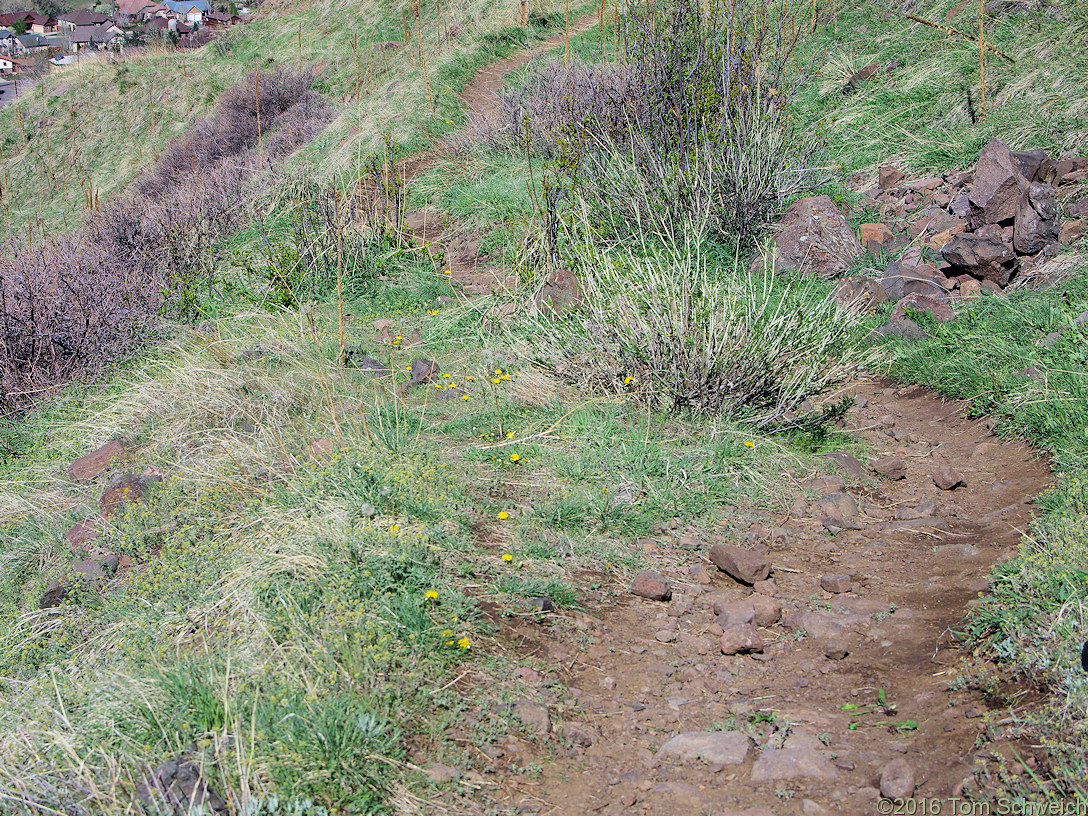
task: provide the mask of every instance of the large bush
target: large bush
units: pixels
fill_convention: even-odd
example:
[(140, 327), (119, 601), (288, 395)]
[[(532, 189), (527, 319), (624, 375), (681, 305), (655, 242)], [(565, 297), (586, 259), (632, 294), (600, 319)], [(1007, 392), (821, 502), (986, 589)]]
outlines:
[[(272, 178), (261, 170), (314, 136), (329, 118), (330, 109), (312, 88), (313, 74), (282, 72), (255, 79), (251, 76), (225, 95), (214, 114), (167, 150), (155, 168), (143, 174), (124, 195), (91, 214), (81, 228), (46, 242), (10, 239), (0, 265), (0, 410), (16, 407), (71, 378), (95, 373), (105, 362), (133, 349), (166, 302), (184, 310), (197, 280), (213, 263), (212, 246), (243, 222), (253, 190)], [(257, 125), (259, 96), (260, 132)]]
[(665, 8), (632, 9), (621, 26), (621, 57), (614, 65), (544, 63), (534, 70), (523, 85), (503, 93), (497, 112), (475, 123), (475, 133), (491, 146), (524, 147), (553, 159), (562, 186), (582, 197), (660, 226), (683, 219), (704, 222), (712, 236), (745, 237), (771, 218), (781, 200), (804, 184), (811, 142), (792, 128), (788, 107), (795, 86), (785, 70), (793, 52), (797, 28), (787, 12), (745, 0), (680, 1)]

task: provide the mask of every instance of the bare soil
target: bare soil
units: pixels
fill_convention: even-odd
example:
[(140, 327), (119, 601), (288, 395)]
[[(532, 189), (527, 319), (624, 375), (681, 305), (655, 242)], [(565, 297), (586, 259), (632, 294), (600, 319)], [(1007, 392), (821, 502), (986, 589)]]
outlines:
[[(718, 570), (706, 557), (715, 537), (699, 538), (682, 525), (642, 544), (651, 563), (673, 586), (669, 602), (589, 592), (584, 612), (502, 625), (507, 648), (523, 659), (524, 728), (483, 748), (474, 745), (470, 722), (449, 737), (479, 754), (473, 770), (460, 770), (461, 785), (432, 803), (443, 813), (719, 815), (757, 807), (774, 814), (877, 813), (882, 772), (891, 760), (904, 759), (913, 774), (916, 798), (960, 796), (982, 752), (1010, 751), (1014, 746), (980, 745), (993, 706), (1005, 704), (957, 681), (968, 662), (953, 634), (973, 601), (988, 590), (987, 576), (996, 561), (1012, 557), (1031, 519), (1031, 500), (1048, 485), (1048, 466), (1025, 443), (995, 440), (986, 421), (966, 419), (965, 404), (945, 401), (923, 389), (866, 379), (848, 387), (859, 401), (848, 417), (848, 432), (865, 445), (868, 460), (898, 458), (903, 462), (903, 479), (882, 477), (858, 460), (829, 457), (821, 473), (791, 476), (793, 496), (786, 518), (756, 520), (739, 542), (724, 534), (736, 520), (723, 519), (721, 538), (765, 554), (773, 564), (772, 581), (755, 591)], [(443, 248), (445, 265), (469, 295), (502, 281), (455, 223), (414, 212), (408, 222), (418, 237)], [(724, 656), (718, 642), (724, 622), (714, 613), (714, 603), (749, 600), (758, 595), (781, 604), (782, 619), (759, 627), (763, 652)], [(678, 734), (734, 731), (747, 736), (747, 754), (737, 763), (660, 756), (660, 748)], [(559, 37), (479, 71), (462, 96), (469, 111), (485, 111), (506, 74), (563, 41)], [(967, 483), (949, 491), (937, 486), (933, 473), (943, 465), (958, 471)], [(848, 507), (844, 525), (824, 523), (828, 502)], [(829, 592), (820, 585), (825, 576), (847, 576), (848, 592)], [(1046, 759), (1028, 745), (1015, 748), (1029, 766)], [(409, 178), (431, 162), (423, 156), (409, 168)], [(549, 723), (528, 723), (539, 715), (546, 708)], [(577, 31), (592, 26), (593, 17), (580, 19)]]

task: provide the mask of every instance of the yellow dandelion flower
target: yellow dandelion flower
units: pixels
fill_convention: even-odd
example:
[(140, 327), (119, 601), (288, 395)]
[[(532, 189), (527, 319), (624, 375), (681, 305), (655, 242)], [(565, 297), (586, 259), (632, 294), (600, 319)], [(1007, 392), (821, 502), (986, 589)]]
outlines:
[(466, 381), (470, 381), (468, 382), (474, 381), (475, 378), (473, 376), (469, 375), (470, 376), (466, 376)]
[(444, 377), (442, 378), (449, 378), (452, 376), (448, 373), (444, 373), (442, 376)]
[(463, 649), (468, 649), (471, 645), (471, 640), (466, 636), (461, 638), (457, 641), (457, 645)]
[(449, 275), (451, 274), (451, 270), (449, 269), (445, 269), (447, 270), (444, 270), (443, 274)]
[[(500, 511), (497, 515), (499, 520), (508, 520), (509, 516), (508, 512), (504, 511)], [(505, 556), (504, 557), (505, 561), (510, 559)]]
[(432, 309), (434, 310), (429, 310), (429, 314), (433, 316), (433, 315), (437, 315), (440, 311), (437, 309)]
[(399, 525), (395, 524), (394, 524), (389, 527), (390, 532), (398, 532), (400, 529)]
[(511, 431), (506, 434), (506, 438), (513, 438), (515, 434), (513, 433), (515, 432)]
[(503, 374), (503, 371), (501, 369), (497, 369), (493, 372), (497, 375), (499, 375)]
[(454, 634), (452, 630), (446, 629), (441, 632), (442, 637), (447, 638), (452, 638)]
[(755, 444), (754, 442), (750, 440), (746, 440), (743, 445), (747, 448), (752, 448), (756, 445)]
[(633, 380), (634, 378), (629, 375), (624, 378), (624, 384), (630, 384)]
[(470, 398), (468, 394), (463, 394), (462, 397), (463, 400), (467, 400)]
[(446, 643), (447, 646), (450, 646), (454, 644), (454, 640), (450, 639), (452, 640), (447, 640)]
[(512, 378), (508, 375), (503, 375), (499, 378), (502, 380), (509, 380)]
[(498, 384), (500, 383), (500, 379), (497, 377), (491, 379), (493, 384)]
[(510, 456), (510, 461), (515, 462), (521, 461), (520, 460), (520, 455), (516, 453), (512, 453)]
[(502, 560), (509, 563), (513, 560), (513, 556), (509, 553), (506, 553), (502, 555)]
[(438, 598), (438, 591), (431, 589), (425, 592), (425, 598), (429, 600), (433, 600)]

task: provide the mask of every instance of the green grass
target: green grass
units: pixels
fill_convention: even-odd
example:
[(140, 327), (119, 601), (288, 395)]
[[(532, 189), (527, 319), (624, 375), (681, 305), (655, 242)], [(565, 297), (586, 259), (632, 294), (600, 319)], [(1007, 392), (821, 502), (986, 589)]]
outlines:
[[(1053, 152), (1078, 149), (1088, 138), (1085, 88), (1088, 84), (1088, 55), (1069, 44), (1088, 30), (1083, 4), (1067, 1), (1054, 4), (1052, 13), (1021, 11), (991, 15), (987, 20), (987, 40), (1017, 60), (1014, 65), (991, 53), (986, 62), (987, 108), (984, 122), (972, 124), (971, 108), (977, 113), (980, 104), (978, 47), (971, 41), (907, 20), (906, 11), (943, 25), (956, 0), (927, 0), (908, 9), (877, 2), (841, 4), (836, 32), (827, 14), (813, 36), (803, 38), (798, 62), (813, 71), (813, 80), (803, 88), (797, 107), (802, 127), (818, 129), (826, 139), (828, 163), (842, 165), (844, 173), (892, 161), (919, 171), (944, 172), (973, 164), (981, 147), (993, 136), (1007, 141), (1015, 149), (1039, 146)], [(856, 92), (846, 97), (840, 92), (851, 73), (872, 62), (882, 69)], [(979, 11), (970, 4), (962, 4), (949, 24), (977, 36)], [(888, 73), (884, 69), (892, 61), (898, 64)]]

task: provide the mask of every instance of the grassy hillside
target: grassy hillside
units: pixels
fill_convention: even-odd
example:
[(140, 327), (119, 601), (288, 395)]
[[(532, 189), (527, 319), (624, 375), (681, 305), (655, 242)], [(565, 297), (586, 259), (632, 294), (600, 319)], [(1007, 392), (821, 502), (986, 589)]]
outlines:
[[(1032, 679), (1054, 704), (1028, 710), (1014, 725), (1053, 748), (1053, 789), (1068, 790), (1084, 775), (1085, 687), (1074, 650), (1084, 637), (1085, 344), (1082, 327), (1046, 351), (1034, 341), (1088, 307), (1088, 268), (1077, 266), (1059, 289), (981, 299), (919, 344), (895, 343), (864, 352), (866, 326), (835, 317), (823, 283), (749, 273), (753, 243), (712, 239), (689, 222), (676, 240), (586, 199), (549, 225), (566, 261), (598, 297), (592, 322), (545, 318), (524, 308), (556, 261), (538, 218), (555, 159), (469, 142), (438, 161), (409, 186), (409, 203), (451, 216), (522, 276), (516, 292), (459, 302), (441, 265), (403, 243), (351, 226), (338, 234), (354, 254), (341, 323), (329, 257), (306, 258), (290, 240), (292, 186), (269, 195), (265, 220), (233, 234), (206, 289), (195, 294), (199, 326), (164, 326), (163, 341), (93, 385), (75, 384), (6, 429), (0, 496), (0, 812), (132, 813), (150, 773), (171, 758), (189, 761), (236, 812), (249, 814), (422, 813), (439, 787), (422, 770), (434, 758), (460, 765), (512, 723), (506, 708), (480, 719), (476, 693), (511, 702), (517, 694), (500, 633), (522, 619), (537, 620), (542, 598), (571, 609), (588, 593), (618, 591), (645, 557), (639, 538), (669, 529), (740, 533), (754, 519), (783, 516), (781, 474), (805, 475), (813, 453), (853, 444), (836, 433), (834, 408), (808, 424), (798, 416), (861, 362), (964, 399), (1057, 456), (1060, 479), (1019, 559), (999, 567), (993, 599), (973, 618), (969, 633), (997, 678)], [(562, 29), (558, 3), (520, 30), (517, 5), (459, 1), (423, 9), (428, 88), (411, 46), (377, 47), (404, 38), (404, 6), (299, 3), (266, 2), (254, 21), (197, 52), (154, 50), (58, 72), (0, 115), (4, 215), (13, 235), (30, 226), (35, 237), (78, 224), (86, 198), (113, 196), (248, 71), (319, 64), (318, 88), (336, 107), (336, 120), (288, 160), (288, 173), (350, 188), (388, 133), (398, 156), (423, 149), (465, 123), (456, 95), (477, 67)], [(817, 29), (802, 36), (792, 64), (805, 80), (789, 111), (798, 131), (820, 136), (823, 189), (850, 202), (849, 176), (890, 160), (922, 172), (964, 167), (992, 135), (1018, 146), (1072, 151), (1088, 137), (1088, 61), (1070, 42), (1088, 26), (1081, 4), (995, 15), (988, 36), (1017, 62), (989, 59), (986, 119), (977, 118), (978, 57), (970, 42), (909, 21), (896, 3), (866, 0), (831, 15), (822, 3)], [(680, 386), (716, 373), (701, 353), (725, 348), (744, 365), (732, 372), (789, 421), (766, 423), (740, 399), (728, 410), (674, 410)], [(70, 545), (65, 532), (95, 513), (112, 474), (149, 470), (165, 479), (97, 527), (96, 540)], [(625, 329), (672, 340), (696, 334), (703, 345), (641, 370)], [(67, 464), (113, 438), (125, 441), (126, 454), (96, 481), (72, 482)], [(38, 608), (52, 581), (109, 552), (123, 559), (88, 583), (75, 580), (62, 608)], [(974, 7), (944, 0), (911, 6), (911, 14), (970, 30)], [(615, 58), (614, 30), (575, 37), (570, 52), (593, 63)], [(415, 358), (437, 360), (442, 373), (407, 390)], [(881, 70), (852, 94), (841, 93), (848, 76), (871, 62)], [(611, 321), (648, 305), (658, 324)], [(384, 371), (340, 365), (340, 331), (353, 358)], [(1051, 373), (1039, 381), (1017, 373), (1032, 364)], [(460, 743), (445, 736), (448, 723), (472, 734)], [(298, 277), (277, 290), (278, 274), (288, 268)], [(789, 389), (756, 376), (774, 369)], [(579, 636), (560, 619), (556, 636)]]

